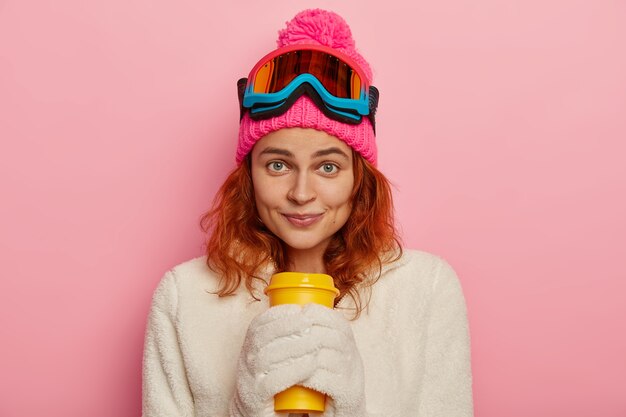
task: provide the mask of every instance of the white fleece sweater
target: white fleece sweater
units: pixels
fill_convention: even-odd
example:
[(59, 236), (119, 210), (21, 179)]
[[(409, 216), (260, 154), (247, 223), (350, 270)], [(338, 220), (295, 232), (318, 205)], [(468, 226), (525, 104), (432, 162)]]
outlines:
[[(366, 404), (369, 416), (404, 417), (471, 417), (473, 413), (469, 338), (464, 297), (454, 270), (443, 259), (424, 252), (406, 250), (401, 259), (384, 267), (381, 278), (372, 288), (370, 304), (351, 325), (365, 368)], [(257, 296), (262, 301), (255, 301), (243, 287), (233, 296), (220, 298), (213, 294), (218, 284), (218, 277), (206, 266), (206, 257), (199, 257), (180, 264), (165, 274), (154, 294), (146, 332), (143, 368), (143, 417), (225, 417), (234, 391), (238, 358), (248, 325), (254, 317), (269, 308), (267, 297), (262, 292), (262, 282), (257, 287)], [(354, 305), (350, 297), (343, 297), (337, 308), (345, 312), (347, 318), (352, 318)], [(264, 277), (269, 280), (271, 270)]]

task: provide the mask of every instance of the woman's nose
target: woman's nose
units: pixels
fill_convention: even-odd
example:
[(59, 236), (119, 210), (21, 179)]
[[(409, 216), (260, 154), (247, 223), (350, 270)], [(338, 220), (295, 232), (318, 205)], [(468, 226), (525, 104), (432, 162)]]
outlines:
[(302, 205), (314, 200), (316, 197), (316, 193), (314, 188), (313, 179), (309, 177), (309, 173), (300, 171), (294, 177), (294, 182), (287, 196), (289, 200), (299, 205)]

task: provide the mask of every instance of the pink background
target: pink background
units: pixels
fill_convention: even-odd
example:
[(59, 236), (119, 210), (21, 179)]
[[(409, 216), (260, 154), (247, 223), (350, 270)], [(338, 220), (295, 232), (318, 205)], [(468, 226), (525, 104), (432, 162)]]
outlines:
[(140, 412), (140, 373), (144, 327), (152, 291), (163, 273), (174, 265), (202, 253), (203, 237), (197, 222), (226, 174), (233, 166), (238, 113), (235, 83), (260, 56), (273, 48), (277, 30), (301, 8), (316, 6), (336, 10), (350, 22), (357, 44), (375, 69), (375, 83), (382, 92), (378, 121), (380, 167), (396, 185), (397, 214), (407, 246), (440, 254), (455, 267), (465, 289), (471, 326), (476, 416), (481, 417), (626, 417), (626, 163), (626, 53), (626, 2), (616, 0), (336, 1), (223, 2), (219, 7), (205, 0), (54, 1), (0, 0), (0, 250), (3, 267), (0, 284), (0, 417), (59, 416), (138, 416)]

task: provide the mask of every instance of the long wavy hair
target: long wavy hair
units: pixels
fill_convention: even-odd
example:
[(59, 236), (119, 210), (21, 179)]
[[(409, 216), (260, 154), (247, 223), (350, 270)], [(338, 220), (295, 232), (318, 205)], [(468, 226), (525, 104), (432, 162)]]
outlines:
[[(232, 295), (243, 283), (250, 294), (257, 299), (253, 289), (253, 280), (262, 279), (258, 274), (269, 262), (274, 264), (276, 272), (286, 271), (289, 264), (286, 245), (261, 222), (257, 214), (250, 165), (250, 153), (245, 160), (231, 172), (215, 196), (212, 208), (201, 217), (200, 225), (208, 237), (206, 244), (207, 266), (221, 277), (219, 287), (216, 293), (220, 296)], [(347, 294), (355, 300), (357, 318), (363, 308), (363, 303), (358, 294), (357, 286), (362, 283), (369, 287), (379, 278), (383, 264), (397, 260), (402, 253), (399, 237), (395, 228), (391, 187), (385, 176), (359, 154), (353, 150), (354, 186), (351, 198), (351, 213), (346, 223), (332, 238), (324, 254), (324, 260), (328, 275), (332, 276), (340, 294), (337, 301)]]

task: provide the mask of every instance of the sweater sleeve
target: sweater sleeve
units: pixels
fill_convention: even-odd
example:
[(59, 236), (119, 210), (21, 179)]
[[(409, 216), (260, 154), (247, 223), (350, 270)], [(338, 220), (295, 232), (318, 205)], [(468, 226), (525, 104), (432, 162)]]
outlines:
[(421, 398), (419, 416), (438, 417), (473, 417), (472, 381), (470, 357), (470, 341), (465, 302), (460, 283), (455, 272), (449, 264), (442, 259), (435, 283), (427, 330), (426, 360), (425, 375)]
[(144, 346), (142, 381), (142, 417), (185, 417), (194, 415), (194, 406), (193, 399), (187, 378), (176, 328), (177, 300), (178, 296), (174, 272), (169, 270), (161, 280), (154, 294), (147, 324)]

